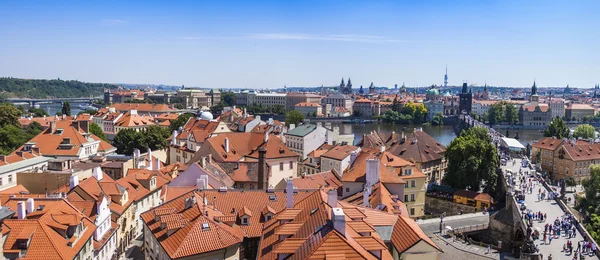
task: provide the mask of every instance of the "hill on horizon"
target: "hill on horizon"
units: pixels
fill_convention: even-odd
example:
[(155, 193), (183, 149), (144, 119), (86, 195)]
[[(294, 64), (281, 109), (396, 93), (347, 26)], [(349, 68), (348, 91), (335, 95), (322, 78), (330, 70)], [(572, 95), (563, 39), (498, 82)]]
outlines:
[(24, 79), (8, 77), (0, 77), (0, 97), (5, 98), (73, 98), (95, 96), (101, 95), (105, 88), (112, 89), (117, 88), (117, 85), (105, 83), (91, 83), (74, 80), (69, 80), (53, 79), (49, 80), (43, 79)]

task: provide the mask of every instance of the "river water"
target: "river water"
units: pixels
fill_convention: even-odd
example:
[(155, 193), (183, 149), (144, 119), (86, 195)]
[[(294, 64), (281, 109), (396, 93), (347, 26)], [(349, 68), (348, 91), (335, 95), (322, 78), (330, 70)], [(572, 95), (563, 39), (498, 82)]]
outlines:
[[(373, 131), (378, 132), (384, 132), (388, 133), (394, 131), (397, 133), (405, 132), (406, 133), (411, 133), (415, 128), (420, 126), (376, 123), (372, 124), (353, 124), (331, 123), (332, 126), (337, 126), (340, 130), (340, 134), (354, 134), (355, 138), (355, 144), (362, 140), (363, 134), (368, 134)], [(456, 136), (455, 132), (452, 125), (432, 126), (434, 125), (426, 125), (421, 126), (424, 132), (425, 132), (434, 138), (443, 145), (448, 146), (450, 143)], [(519, 140), (525, 147), (528, 142), (535, 142), (543, 137), (543, 133), (537, 130), (509, 130), (510, 137), (514, 138), (517, 132), (519, 132)], [(506, 130), (503, 130), (502, 134), (506, 134)]]
[[(62, 109), (62, 104), (60, 103), (51, 103), (47, 104), (40, 104), (40, 108), (47, 112), (49, 115), (54, 116), (58, 111), (59, 113)], [(73, 115), (77, 115), (80, 111), (85, 109), (83, 109), (79, 108), (79, 105), (89, 105), (86, 103), (70, 103), (71, 109), (71, 114)], [(24, 109), (29, 109), (29, 105), (22, 105), (26, 108)]]

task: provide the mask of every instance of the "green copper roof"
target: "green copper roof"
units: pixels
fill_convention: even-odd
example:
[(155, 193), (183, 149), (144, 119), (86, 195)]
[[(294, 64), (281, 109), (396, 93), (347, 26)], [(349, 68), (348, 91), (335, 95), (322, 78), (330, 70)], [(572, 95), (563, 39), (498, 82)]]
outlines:
[(307, 135), (316, 129), (316, 125), (310, 124), (303, 124), (305, 125), (301, 125), (287, 132), (287, 136), (288, 135), (303, 137)]

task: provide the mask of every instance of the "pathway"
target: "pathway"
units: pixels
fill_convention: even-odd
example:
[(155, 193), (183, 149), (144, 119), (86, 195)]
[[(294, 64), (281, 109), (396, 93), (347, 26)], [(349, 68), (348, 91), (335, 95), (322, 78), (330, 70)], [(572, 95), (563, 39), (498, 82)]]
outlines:
[[(544, 186), (536, 182), (534, 189), (533, 194), (526, 193), (525, 198), (525, 202), (528, 208), (535, 212), (541, 212), (547, 214), (547, 221), (543, 222), (533, 221), (533, 226), (538, 228), (543, 232), (545, 223), (551, 223), (556, 219), (565, 215), (565, 213), (554, 200), (547, 200), (537, 201), (537, 193), (538, 189), (545, 190)], [(560, 237), (552, 240), (551, 244), (545, 244), (540, 240), (536, 240), (535, 244), (539, 246), (540, 253), (541, 252), (545, 258), (552, 253), (553, 259), (572, 259), (573, 256), (562, 252), (563, 245), (570, 239), (575, 248), (577, 247), (577, 242), (582, 241), (583, 236), (578, 230), (575, 238), (568, 239), (562, 232)], [(521, 164), (521, 159), (515, 159), (516, 161), (515, 165), (508, 162), (506, 166), (502, 166), (503, 171), (509, 169), (516, 175), (518, 175)], [(594, 255), (588, 255), (585, 259), (598, 259), (598, 257)], [(520, 185), (519, 181), (517, 179), (517, 185)], [(546, 190), (546, 194), (550, 193)]]

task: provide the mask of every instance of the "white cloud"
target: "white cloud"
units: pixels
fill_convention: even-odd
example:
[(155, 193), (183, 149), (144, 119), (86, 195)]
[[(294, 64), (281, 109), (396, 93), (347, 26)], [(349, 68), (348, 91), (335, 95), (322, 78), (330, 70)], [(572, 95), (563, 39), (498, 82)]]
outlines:
[(379, 36), (365, 35), (322, 35), (304, 34), (282, 33), (261, 33), (259, 34), (250, 34), (246, 37), (254, 39), (271, 40), (306, 40), (329, 41), (361, 42), (377, 43), (394, 42), (407, 42), (402, 40)]

